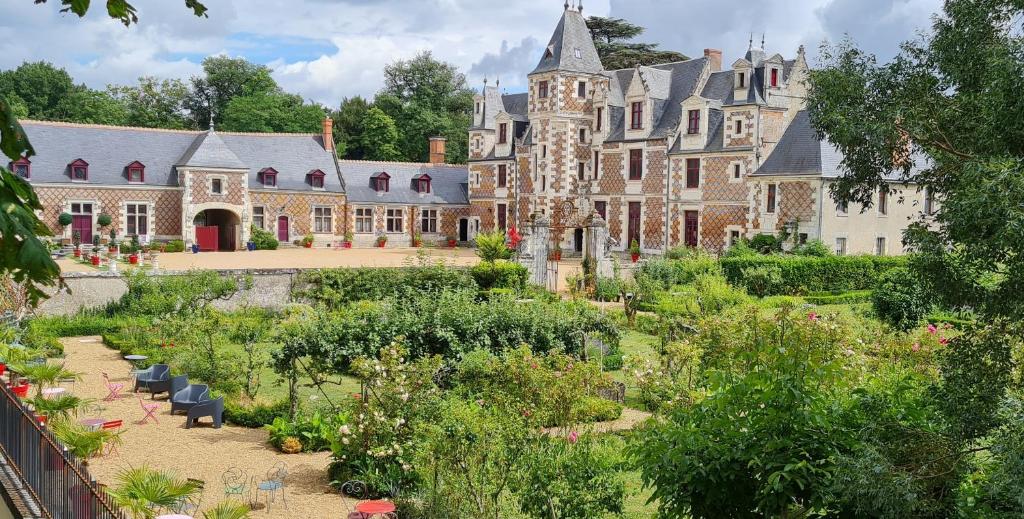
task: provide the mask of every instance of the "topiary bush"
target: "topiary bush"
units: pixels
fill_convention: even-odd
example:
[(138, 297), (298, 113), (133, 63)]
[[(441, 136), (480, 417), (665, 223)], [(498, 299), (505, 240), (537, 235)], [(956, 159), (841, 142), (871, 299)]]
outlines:
[(691, 251), (686, 258), (673, 260), (661, 258), (652, 258), (640, 264), (637, 270), (638, 275), (642, 274), (658, 282), (665, 291), (675, 285), (683, 285), (691, 283), (700, 276), (710, 274), (721, 274), (721, 269), (717, 260), (712, 256), (704, 252), (696, 251)]
[(231, 424), (251, 428), (260, 428), (273, 423), (275, 418), (281, 417), (287, 419), (290, 405), (287, 399), (268, 404), (263, 402), (249, 405), (244, 405), (234, 399), (225, 401), (224, 420)]
[(323, 269), (303, 272), (300, 277), (301, 285), (295, 290), (298, 298), (336, 308), (351, 302), (366, 300), (379, 301), (396, 295), (412, 293), (436, 293), (444, 290), (477, 289), (478, 286), (466, 269), (453, 268), (437, 265), (395, 268), (351, 268)]
[(106, 213), (100, 213), (97, 217), (97, 224), (101, 227), (107, 227), (112, 223), (112, 219), (110, 215)]
[(889, 270), (879, 277), (878, 284), (871, 297), (872, 306), (877, 316), (883, 321), (901, 330), (908, 330), (913, 327), (930, 311), (932, 306), (928, 299), (922, 286), (910, 269), (902, 267)]
[(481, 290), (502, 289), (511, 289), (519, 292), (525, 289), (529, 273), (526, 267), (514, 262), (499, 260), (492, 262), (484, 261), (471, 268), (470, 274)]
[(72, 224), (73, 218), (71, 214), (65, 212), (60, 214), (58, 218), (58, 222), (60, 226), (65, 227)]
[(770, 254), (776, 252), (780, 252), (782, 249), (782, 242), (776, 236), (768, 234), (758, 234), (751, 239), (749, 243), (750, 248), (762, 254)]
[(760, 293), (752, 288), (744, 273), (748, 271), (763, 277), (758, 282), (764, 281), (762, 271), (749, 269), (755, 267), (768, 266), (777, 268), (782, 279), (773, 280), (772, 284), (762, 287), (765, 295), (801, 295), (817, 292), (839, 292), (853, 290), (869, 290), (874, 288), (880, 274), (895, 267), (907, 266), (907, 258), (892, 256), (872, 256), (868, 255), (815, 257), (811, 256), (779, 255), (767, 256), (760, 255), (724, 258), (720, 263), (727, 280), (733, 285), (746, 287), (751, 294)]
[(271, 232), (252, 225), (251, 230), (251, 241), (254, 243), (257, 250), (276, 250), (280, 244)]
[(748, 267), (742, 270), (743, 286), (753, 295), (760, 297), (771, 295), (777, 291), (782, 284), (782, 270), (776, 265), (767, 264)]
[(183, 252), (185, 249), (185, 244), (183, 240), (170, 240), (165, 244), (164, 248), (164, 252), (172, 253), (177, 252)]

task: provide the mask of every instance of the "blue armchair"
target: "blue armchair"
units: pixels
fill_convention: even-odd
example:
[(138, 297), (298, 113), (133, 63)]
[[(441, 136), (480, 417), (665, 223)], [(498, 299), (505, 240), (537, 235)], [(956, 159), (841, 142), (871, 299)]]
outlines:
[(204, 417), (212, 417), (214, 428), (220, 428), (222, 424), (222, 420), (224, 408), (224, 397), (219, 397), (216, 399), (203, 401), (191, 407), (187, 413), (186, 428), (190, 428), (193, 424), (197, 423), (199, 418)]
[(151, 393), (151, 398), (155, 398), (156, 395), (162, 393), (168, 393), (168, 398), (175, 393), (173, 387), (183, 388), (188, 385), (187, 375), (179, 375), (166, 380), (151, 382), (148, 389)]
[(197, 404), (210, 400), (209, 389), (207, 385), (201, 384), (191, 384), (174, 392), (171, 397), (171, 415), (180, 410), (188, 411)]
[(139, 372), (136, 377), (134, 391), (138, 391), (141, 388), (149, 390), (151, 384), (160, 381), (166, 381), (170, 379), (170, 373), (169, 366), (165, 364), (156, 364), (148, 368)]

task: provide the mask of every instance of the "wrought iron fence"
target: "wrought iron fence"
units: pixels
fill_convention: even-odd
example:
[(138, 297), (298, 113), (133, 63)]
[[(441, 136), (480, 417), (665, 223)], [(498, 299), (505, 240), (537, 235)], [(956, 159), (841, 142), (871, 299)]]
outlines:
[(40, 426), (33, 415), (5, 384), (0, 383), (0, 452), (7, 458), (9, 465), (24, 483), (24, 487), (33, 497), (45, 517), (55, 519), (124, 519), (124, 515), (92, 478), (82, 462), (64, 448), (47, 428)]

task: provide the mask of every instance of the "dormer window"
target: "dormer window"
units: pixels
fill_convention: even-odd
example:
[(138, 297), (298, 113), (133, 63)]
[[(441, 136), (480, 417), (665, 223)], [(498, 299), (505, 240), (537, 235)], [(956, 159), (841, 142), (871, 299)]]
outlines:
[(775, 68), (772, 68), (770, 74), (770, 86), (776, 89), (779, 85), (779, 69)]
[(418, 193), (422, 194), (431, 193), (431, 178), (428, 174), (423, 174), (413, 178), (415, 188)]
[(371, 176), (371, 184), (374, 190), (380, 193), (385, 193), (389, 191), (389, 182), (390, 176), (385, 172), (381, 172)]
[(137, 161), (135, 161), (128, 165), (126, 169), (127, 173), (127, 179), (129, 183), (139, 184), (144, 183), (144, 165)]
[(72, 182), (88, 182), (88, 163), (81, 159), (77, 159), (69, 165), (71, 178)]
[(503, 144), (507, 143), (507, 139), (508, 133), (507, 131), (508, 127), (508, 123), (500, 123), (499, 128), (498, 143)]
[(269, 167), (265, 168), (259, 172), (259, 179), (261, 183), (264, 187), (277, 188), (277, 177), (278, 173), (274, 168)]
[(631, 106), (631, 124), (630, 128), (634, 130), (642, 129), (643, 113), (643, 102), (633, 102)]
[(16, 176), (26, 180), (31, 179), (31, 163), (27, 158), (21, 157), (16, 161), (12, 162), (10, 167)]
[(687, 134), (698, 134), (700, 131), (700, 110), (699, 109), (695, 110), (688, 110), (688, 117)]
[(310, 171), (307, 175), (309, 182), (310, 186), (314, 189), (324, 189), (325, 181), (325, 174), (321, 170), (317, 169), (317, 170)]
[(736, 88), (742, 88), (746, 87), (746, 77), (745, 72), (737, 72), (736, 81)]

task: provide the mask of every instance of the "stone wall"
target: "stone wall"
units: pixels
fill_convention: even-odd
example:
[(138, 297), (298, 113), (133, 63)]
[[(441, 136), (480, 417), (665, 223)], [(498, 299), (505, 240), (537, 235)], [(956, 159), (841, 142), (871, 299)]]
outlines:
[[(121, 274), (103, 272), (68, 273), (64, 275), (68, 290), (58, 292), (50, 291), (51, 297), (40, 304), (37, 313), (43, 315), (72, 315), (83, 309), (100, 308), (109, 303), (117, 300), (127, 292), (127, 286)], [(252, 275), (252, 288), (240, 291), (228, 301), (215, 301), (214, 306), (222, 310), (233, 310), (246, 306), (279, 309), (291, 302), (291, 292), (295, 282), (301, 271), (297, 269), (261, 269), (257, 270), (229, 270), (219, 271), (222, 276), (241, 276)], [(157, 275), (181, 275), (185, 272), (166, 271)]]

